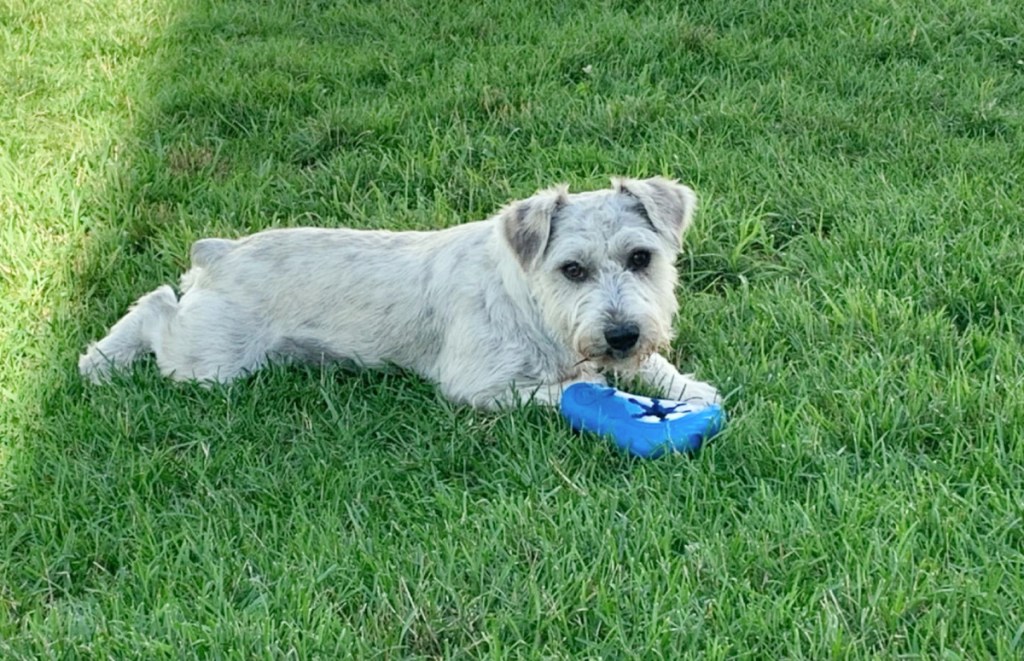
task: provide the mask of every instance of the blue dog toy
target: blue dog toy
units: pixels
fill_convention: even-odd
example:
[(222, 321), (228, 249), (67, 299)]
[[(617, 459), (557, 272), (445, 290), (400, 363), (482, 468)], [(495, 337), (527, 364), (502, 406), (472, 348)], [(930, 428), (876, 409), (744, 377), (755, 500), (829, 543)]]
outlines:
[(621, 449), (642, 458), (656, 458), (667, 452), (693, 452), (699, 449), (705, 440), (717, 434), (725, 423), (725, 411), (717, 404), (696, 406), (688, 402), (644, 397), (627, 393), (614, 388), (591, 383), (575, 383), (564, 390), (560, 409), (575, 431), (586, 431), (608, 437)]

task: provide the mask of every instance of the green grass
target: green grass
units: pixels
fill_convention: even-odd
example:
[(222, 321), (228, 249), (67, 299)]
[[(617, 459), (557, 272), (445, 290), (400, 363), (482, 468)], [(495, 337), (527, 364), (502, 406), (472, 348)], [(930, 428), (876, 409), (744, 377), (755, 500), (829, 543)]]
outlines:
[[(1024, 160), (1024, 16), (1012, 2), (742, 2), (572, 2), (545, 9), (526, 3), (119, 0), (63, 3), (11, 0), (0, 7), (0, 651), (3, 658), (839, 658), (1020, 658), (1024, 653)], [(572, 435), (557, 414), (535, 408), (489, 415), (451, 406), (412, 375), (278, 368), (212, 391), (163, 381), (149, 363), (105, 388), (85, 387), (76, 376), (76, 356), (141, 294), (178, 276), (194, 238), (290, 225), (431, 228), (482, 218), (503, 203), (562, 180), (579, 189), (605, 186), (609, 174), (680, 176), (699, 192), (702, 208), (680, 264), (682, 313), (672, 357), (730, 393), (728, 430), (696, 458), (631, 461), (600, 440)]]

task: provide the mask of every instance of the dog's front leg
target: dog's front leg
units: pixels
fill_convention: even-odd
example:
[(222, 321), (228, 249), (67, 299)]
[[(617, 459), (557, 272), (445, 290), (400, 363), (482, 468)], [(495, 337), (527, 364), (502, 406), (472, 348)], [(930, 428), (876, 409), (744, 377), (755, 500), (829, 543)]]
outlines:
[(559, 383), (539, 385), (515, 385), (510, 387), (497, 396), (491, 396), (484, 398), (476, 398), (469, 403), (482, 408), (492, 409), (508, 408), (533, 403), (545, 406), (558, 407), (565, 389), (574, 384), (584, 382), (605, 385), (606, 381), (602, 375), (590, 375), (583, 378), (570, 379)]
[(642, 363), (636, 375), (646, 383), (657, 390), (662, 398), (705, 404), (720, 403), (722, 399), (716, 388), (709, 384), (693, 379), (691, 375), (685, 375), (680, 373), (675, 366), (658, 353), (654, 353)]
[(563, 393), (568, 387), (577, 383), (593, 383), (601, 385), (606, 385), (605, 377), (598, 375), (593, 375), (585, 378), (570, 379), (559, 383), (536, 386), (519, 387), (515, 389), (514, 393), (520, 403), (532, 402), (543, 405), (556, 407), (560, 405)]

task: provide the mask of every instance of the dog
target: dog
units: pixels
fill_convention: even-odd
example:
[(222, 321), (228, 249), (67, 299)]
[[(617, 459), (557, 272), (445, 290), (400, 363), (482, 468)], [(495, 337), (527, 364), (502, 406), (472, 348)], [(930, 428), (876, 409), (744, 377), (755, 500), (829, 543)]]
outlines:
[(721, 401), (715, 387), (682, 374), (658, 352), (670, 342), (677, 310), (675, 261), (697, 205), (693, 190), (675, 181), (658, 177), (641, 180), (614, 178), (610, 189), (571, 194), (563, 184), (507, 205), (491, 218), (433, 232), (302, 228), (266, 230), (240, 239), (207, 238), (193, 243), (190, 268), (181, 279), (181, 298), (166, 284), (143, 296), (103, 339), (89, 346), (78, 362), (81, 374), (97, 384), (151, 351), (162, 374), (178, 380), (229, 382), (274, 361), (340, 361), (366, 369), (394, 364), (434, 382), (449, 401), (487, 409), (533, 401), (557, 407), (563, 390), (575, 382), (605, 383), (606, 376), (640, 379), (663, 397), (708, 404)]

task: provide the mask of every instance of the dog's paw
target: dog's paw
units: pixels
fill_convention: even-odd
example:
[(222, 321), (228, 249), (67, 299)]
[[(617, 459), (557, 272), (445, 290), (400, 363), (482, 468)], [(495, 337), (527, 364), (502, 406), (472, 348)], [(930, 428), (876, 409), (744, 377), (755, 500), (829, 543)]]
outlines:
[(723, 399), (717, 389), (710, 384), (693, 379), (691, 375), (678, 375), (671, 383), (664, 394), (666, 398), (704, 406), (714, 404), (721, 404)]
[(94, 344), (88, 348), (86, 352), (79, 357), (78, 363), (78, 367), (80, 375), (92, 383), (97, 385), (109, 381), (112, 369), (112, 361), (97, 349)]

